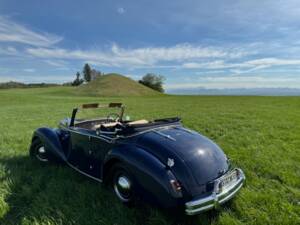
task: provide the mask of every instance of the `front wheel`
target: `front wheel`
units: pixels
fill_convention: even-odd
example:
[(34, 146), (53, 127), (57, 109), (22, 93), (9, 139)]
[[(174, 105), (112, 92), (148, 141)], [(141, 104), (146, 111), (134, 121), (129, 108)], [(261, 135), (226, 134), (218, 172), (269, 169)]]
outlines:
[(133, 203), (135, 198), (134, 191), (134, 181), (127, 168), (121, 164), (116, 164), (113, 169), (113, 176), (112, 183), (113, 191), (120, 201), (126, 204)]
[(34, 139), (31, 145), (30, 150), (30, 155), (33, 159), (34, 158), (43, 163), (45, 163), (49, 162), (49, 159), (48, 154), (46, 150), (46, 148), (43, 142), (38, 138)]

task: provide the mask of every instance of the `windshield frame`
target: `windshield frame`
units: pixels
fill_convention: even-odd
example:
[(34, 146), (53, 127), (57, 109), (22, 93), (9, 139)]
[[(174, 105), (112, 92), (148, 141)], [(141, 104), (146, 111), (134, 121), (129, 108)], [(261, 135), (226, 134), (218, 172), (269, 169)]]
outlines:
[(125, 109), (125, 106), (121, 103), (115, 103), (103, 104), (95, 103), (92, 103), (88, 104), (84, 104), (78, 107), (73, 109), (70, 123), (70, 127), (74, 126), (76, 118), (77, 113), (81, 110), (96, 109), (100, 109), (115, 108), (119, 108), (120, 110), (119, 114), (120, 122), (122, 122)]

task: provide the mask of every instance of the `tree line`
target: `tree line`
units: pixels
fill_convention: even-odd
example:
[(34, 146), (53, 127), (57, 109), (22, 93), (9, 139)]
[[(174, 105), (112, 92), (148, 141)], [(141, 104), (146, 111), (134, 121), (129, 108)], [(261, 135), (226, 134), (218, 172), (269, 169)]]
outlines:
[(20, 82), (10, 81), (8, 82), (0, 83), (0, 89), (4, 89), (21, 88), (33, 88), (50, 87), (59, 86), (59, 84), (51, 83), (27, 83), (27, 84)]
[[(75, 79), (71, 82), (64, 83), (63, 86), (78, 86), (84, 83), (88, 83), (104, 75), (104, 73), (90, 67), (91, 66), (87, 63), (83, 66), (82, 72), (76, 72), (75, 77)], [(138, 82), (143, 85), (160, 92), (164, 92), (163, 83), (164, 85), (165, 78), (161, 75), (157, 75), (153, 73), (148, 73), (141, 78)], [(19, 82), (10, 81), (5, 83), (0, 83), (0, 89), (21, 88), (41, 87), (45, 87), (58, 86), (61, 84), (41, 83), (31, 83), (27, 84)]]

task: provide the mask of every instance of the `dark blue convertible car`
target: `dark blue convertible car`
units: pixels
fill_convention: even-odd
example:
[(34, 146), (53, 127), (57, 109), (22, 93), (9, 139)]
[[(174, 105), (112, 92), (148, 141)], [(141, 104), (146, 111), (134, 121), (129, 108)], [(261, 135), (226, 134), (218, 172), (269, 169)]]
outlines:
[[(174, 208), (183, 207), (186, 214), (193, 215), (213, 208), (227, 201), (235, 196), (244, 183), (245, 177), (242, 170), (231, 166), (230, 161), (219, 147), (209, 139), (196, 132), (183, 127), (179, 118), (167, 118), (150, 121), (144, 120), (130, 120), (124, 113), (124, 106), (119, 103), (111, 103), (107, 105), (93, 104), (85, 104), (73, 110), (72, 117), (62, 120), (57, 129), (47, 128), (39, 128), (34, 133), (30, 149), (30, 155), (41, 162), (58, 161), (63, 162), (79, 172), (100, 182), (110, 184), (117, 197), (124, 203), (131, 203), (138, 198), (154, 202), (166, 208)], [(107, 117), (98, 117), (98, 109), (105, 113)], [(78, 116), (79, 112), (83, 112), (83, 118)]]

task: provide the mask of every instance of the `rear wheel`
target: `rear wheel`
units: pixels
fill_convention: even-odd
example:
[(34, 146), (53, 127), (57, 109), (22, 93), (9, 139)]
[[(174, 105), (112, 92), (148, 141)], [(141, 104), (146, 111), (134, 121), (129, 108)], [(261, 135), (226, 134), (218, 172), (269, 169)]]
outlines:
[(135, 198), (134, 191), (134, 182), (131, 175), (128, 170), (124, 165), (117, 163), (113, 168), (113, 172), (112, 187), (115, 194), (121, 202), (122, 202), (126, 204), (133, 203)]
[(33, 140), (30, 150), (30, 155), (33, 159), (34, 158), (43, 163), (45, 163), (49, 162), (49, 157), (44, 144), (39, 138), (37, 138)]

